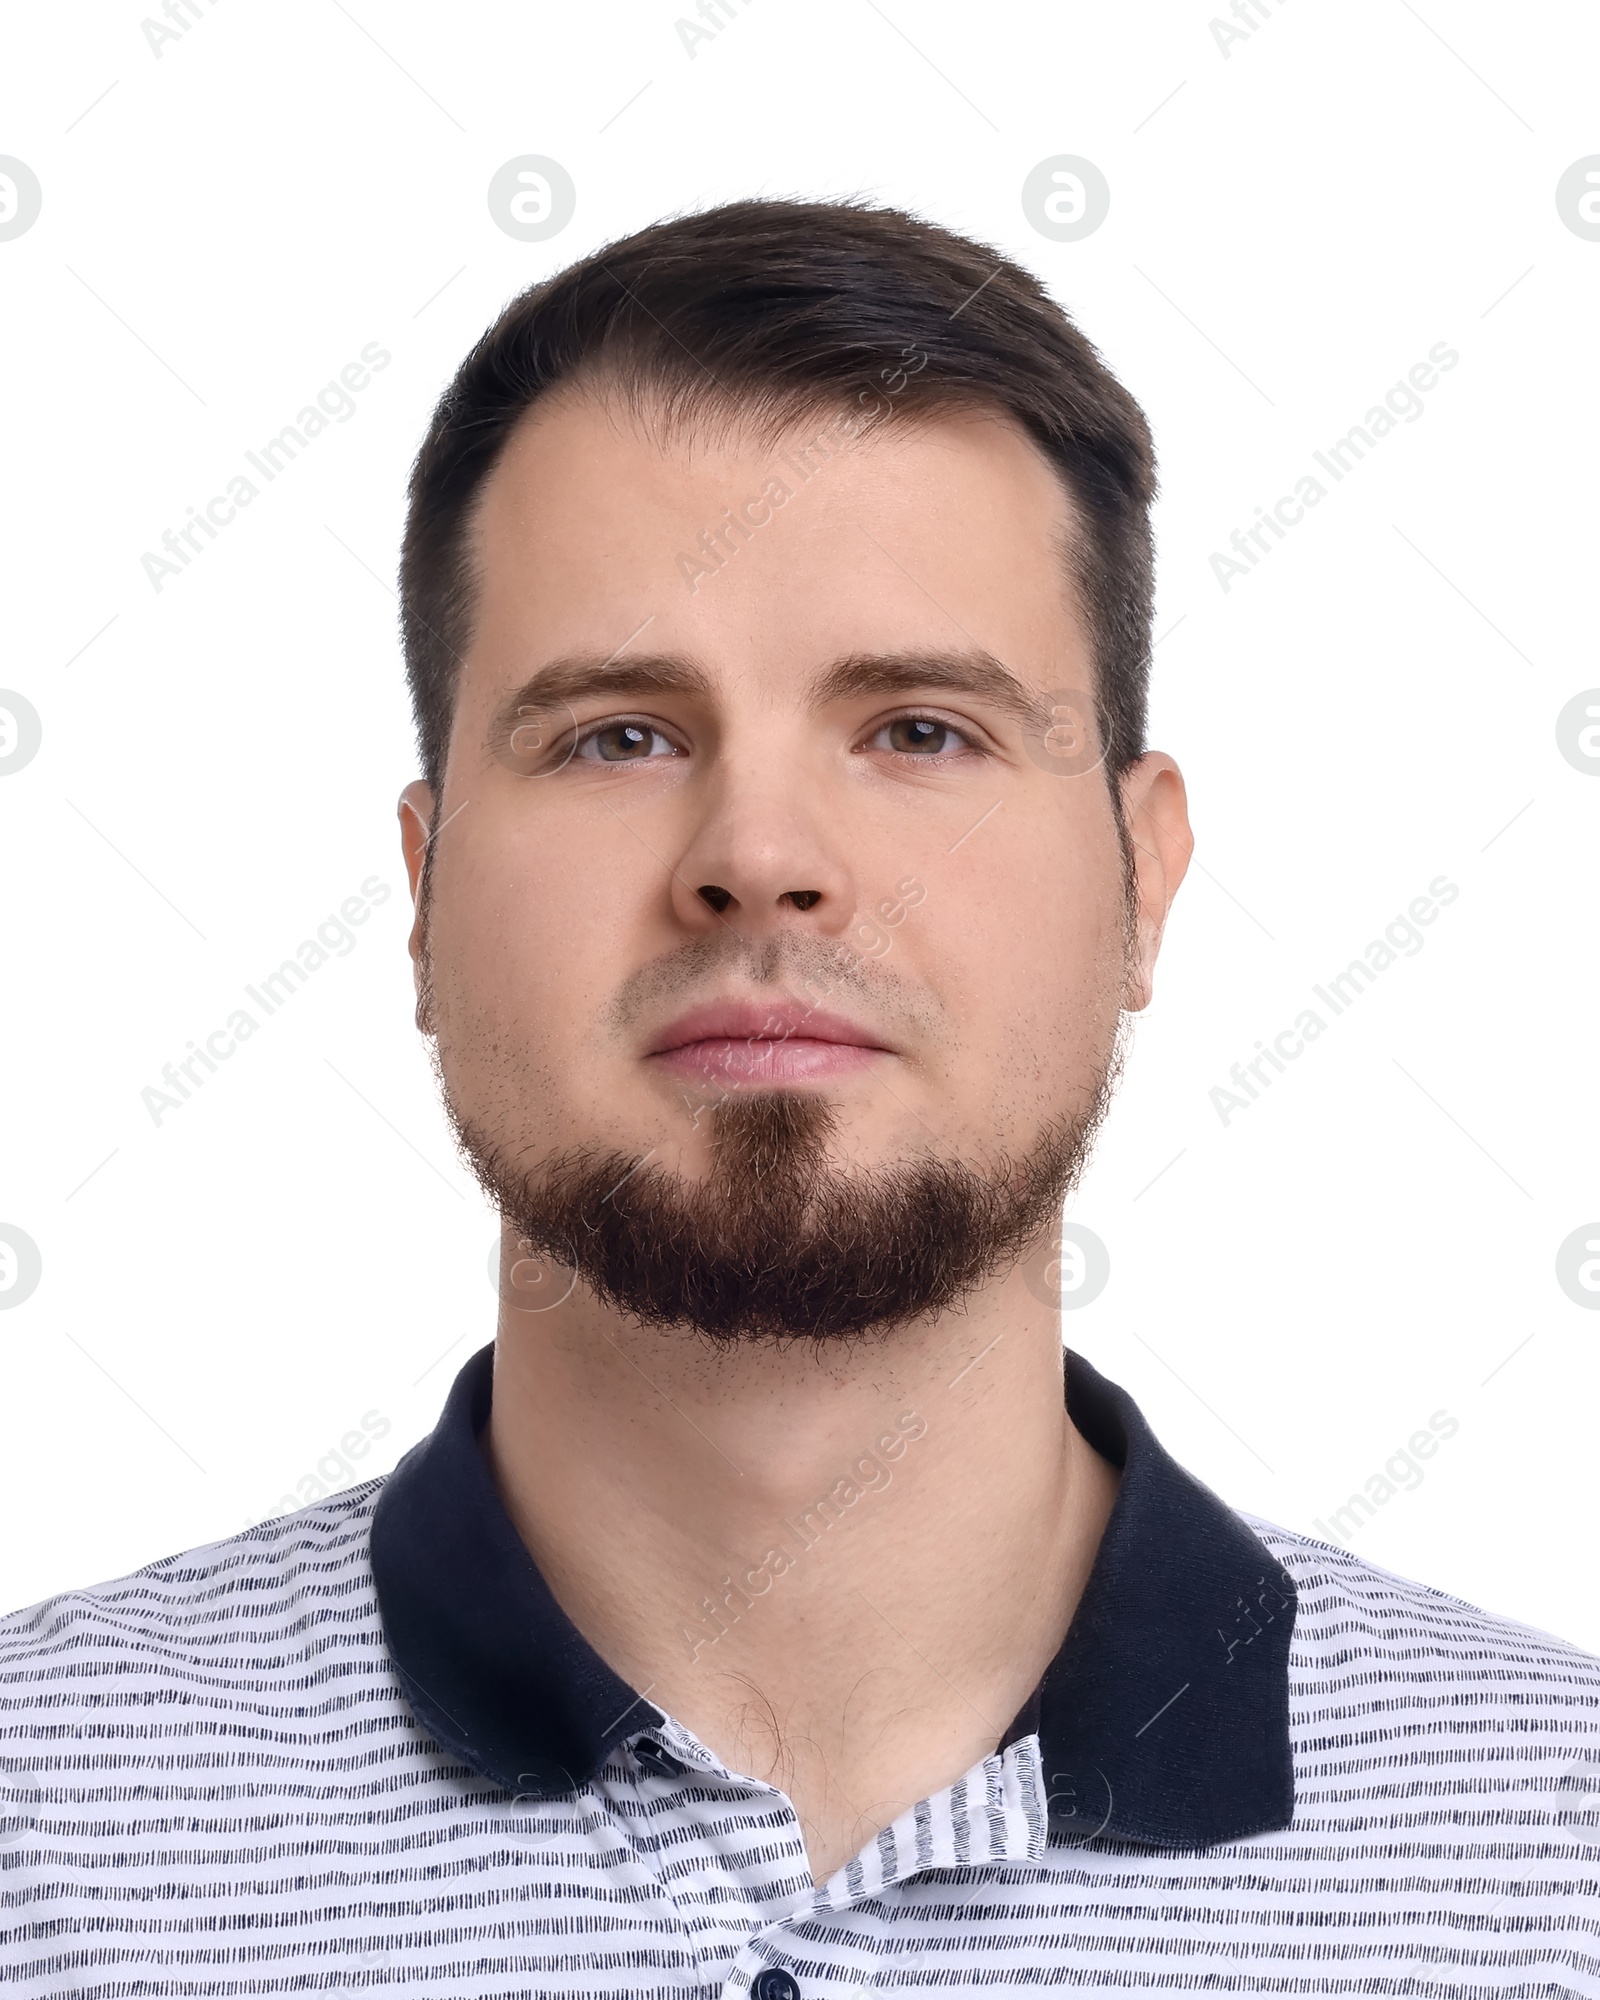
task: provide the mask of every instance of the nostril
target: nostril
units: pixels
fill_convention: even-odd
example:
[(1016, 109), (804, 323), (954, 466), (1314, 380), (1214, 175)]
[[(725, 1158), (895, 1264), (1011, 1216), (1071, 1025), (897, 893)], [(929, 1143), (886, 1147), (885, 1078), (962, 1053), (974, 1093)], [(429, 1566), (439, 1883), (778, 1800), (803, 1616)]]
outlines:
[(787, 900), (800, 910), (808, 910), (821, 900), (821, 892), (813, 890), (795, 890), (784, 893), (778, 900), (782, 901)]
[(700, 898), (718, 913), (724, 912), (733, 900), (731, 893), (725, 889), (716, 885), (703, 885), (696, 891)]

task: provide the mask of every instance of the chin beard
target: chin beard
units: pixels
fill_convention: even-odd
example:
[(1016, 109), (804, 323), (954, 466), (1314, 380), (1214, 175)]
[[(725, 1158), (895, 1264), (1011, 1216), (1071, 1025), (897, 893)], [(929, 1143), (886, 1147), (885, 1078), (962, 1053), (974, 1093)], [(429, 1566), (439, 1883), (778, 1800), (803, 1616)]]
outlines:
[(729, 1346), (742, 1340), (829, 1339), (886, 1331), (952, 1308), (1059, 1220), (1061, 1204), (1083, 1168), (1120, 1068), (1120, 1038), (1083, 1114), (1050, 1123), (1022, 1158), (1000, 1157), (980, 1168), (954, 1157), (920, 1156), (879, 1168), (845, 1169), (828, 1162), (828, 1145), (838, 1126), (833, 1108), (819, 1096), (775, 1089), (727, 1099), (714, 1111), (714, 1163), (701, 1183), (600, 1147), (575, 1147), (524, 1172), (525, 1148), (508, 1149), (446, 1100), (461, 1147), (490, 1198), (531, 1250), (571, 1267), (600, 1301), (642, 1324), (686, 1328)]

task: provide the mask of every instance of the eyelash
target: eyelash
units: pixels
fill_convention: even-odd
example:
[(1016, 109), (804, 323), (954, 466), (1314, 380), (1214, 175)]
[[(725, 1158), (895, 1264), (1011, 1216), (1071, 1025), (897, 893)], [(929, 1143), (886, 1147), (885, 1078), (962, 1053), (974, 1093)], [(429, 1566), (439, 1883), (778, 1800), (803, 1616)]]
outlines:
[[(980, 756), (986, 754), (974, 731), (935, 712), (912, 708), (887, 717), (874, 725), (863, 747), (899, 722), (918, 722), (929, 723), (943, 729), (962, 746), (962, 752)], [(900, 752), (890, 749), (882, 753), (907, 763), (926, 763), (954, 761), (947, 755)]]
[[(669, 744), (674, 754), (681, 754), (680, 748), (664, 728), (644, 717), (623, 715), (605, 718), (582, 727), (575, 736), (569, 758), (575, 759), (581, 756), (585, 746), (607, 732), (625, 728), (633, 728)], [(634, 759), (604, 760), (597, 758), (587, 761), (618, 763), (656, 761), (667, 761), (662, 756), (655, 755)]]

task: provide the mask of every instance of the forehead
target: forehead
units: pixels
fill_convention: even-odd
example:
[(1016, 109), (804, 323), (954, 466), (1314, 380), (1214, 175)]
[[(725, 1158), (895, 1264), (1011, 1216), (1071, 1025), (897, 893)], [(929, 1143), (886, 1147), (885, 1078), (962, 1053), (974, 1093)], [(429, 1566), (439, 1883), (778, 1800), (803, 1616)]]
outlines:
[(776, 431), (725, 417), (708, 426), (672, 430), (589, 392), (559, 391), (542, 400), (518, 425), (480, 494), (470, 541), (479, 594), (466, 677), (501, 682), (555, 653), (621, 647), (647, 622), (649, 650), (689, 653), (715, 666), (782, 678), (851, 651), (978, 645), (1051, 686), (1064, 660), (1083, 661), (1087, 649), (1063, 554), (1078, 525), (1060, 476), (1020, 426), (1001, 413), (957, 411), (859, 425), (848, 414), (824, 409)]

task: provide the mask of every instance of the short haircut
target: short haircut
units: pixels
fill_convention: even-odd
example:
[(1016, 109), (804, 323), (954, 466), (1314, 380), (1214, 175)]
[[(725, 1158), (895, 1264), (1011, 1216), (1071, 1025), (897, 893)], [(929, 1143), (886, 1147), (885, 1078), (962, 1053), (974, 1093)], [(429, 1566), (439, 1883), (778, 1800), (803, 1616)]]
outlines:
[(894, 421), (971, 409), (1007, 414), (1038, 444), (1060, 475), (1082, 527), (1062, 552), (1093, 647), (1099, 720), (1110, 774), (1124, 769), (1144, 751), (1154, 573), (1149, 511), (1157, 483), (1149, 428), (1138, 404), (1034, 276), (990, 248), (896, 210), (862, 203), (747, 200), (662, 222), (590, 255), (516, 297), (472, 349), (436, 409), (412, 470), (400, 575), (401, 630), (424, 774), (439, 797), (462, 657), (470, 642), (476, 597), (471, 538), (477, 499), (521, 416), (557, 384), (593, 383), (680, 426), (731, 416), (776, 428), (826, 409), (857, 408), (869, 392)]

